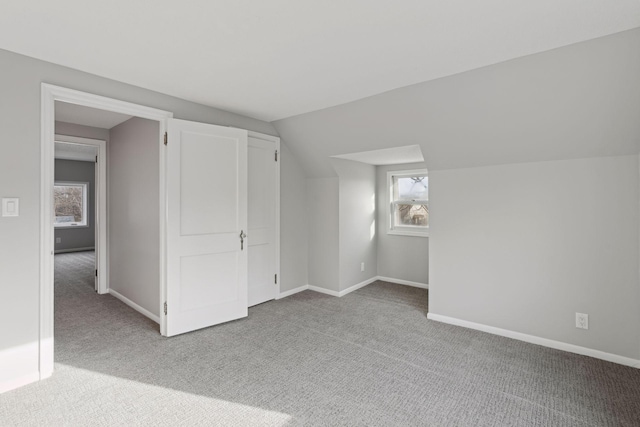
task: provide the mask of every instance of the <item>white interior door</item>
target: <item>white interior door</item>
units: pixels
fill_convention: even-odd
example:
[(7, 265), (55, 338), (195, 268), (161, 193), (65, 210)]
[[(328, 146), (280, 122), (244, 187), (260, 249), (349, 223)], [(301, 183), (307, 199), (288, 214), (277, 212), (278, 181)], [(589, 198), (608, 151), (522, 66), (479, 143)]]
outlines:
[(278, 252), (277, 243), (278, 232), (277, 227), (279, 219), (277, 215), (277, 207), (279, 203), (279, 192), (277, 151), (279, 147), (277, 139), (265, 139), (251, 135), (249, 139), (248, 162), (249, 167), (248, 174), (248, 227), (251, 238), (249, 242), (248, 277), (248, 305), (252, 306), (276, 298), (278, 289), (277, 279), (278, 267), (277, 256)]
[(166, 162), (167, 214), (167, 273), (165, 314), (166, 318), (166, 335), (171, 336), (247, 316), (247, 280), (248, 238), (241, 239), (241, 233), (247, 233), (247, 131), (243, 130), (173, 119), (169, 119), (167, 124), (168, 138)]

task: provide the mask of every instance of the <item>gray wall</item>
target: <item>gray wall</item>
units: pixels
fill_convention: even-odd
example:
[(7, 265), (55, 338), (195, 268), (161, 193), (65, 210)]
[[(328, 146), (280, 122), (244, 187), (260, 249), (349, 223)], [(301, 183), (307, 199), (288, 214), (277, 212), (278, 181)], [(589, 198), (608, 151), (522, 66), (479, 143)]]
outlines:
[(158, 144), (159, 122), (140, 118), (132, 118), (111, 129), (108, 147), (108, 210), (109, 232), (109, 287), (155, 315), (159, 316), (160, 295), (159, 262), (160, 251), (159, 172), (159, 148)]
[(339, 185), (338, 178), (320, 178), (307, 180), (307, 195), (306, 199), (308, 228), (308, 277), (309, 285), (316, 286), (338, 292), (340, 288), (339, 257)]
[[(358, 162), (340, 159), (332, 159), (332, 163), (338, 175), (339, 185), (339, 229), (335, 231), (339, 232), (339, 278), (341, 291), (376, 276), (377, 272), (376, 205), (376, 181), (375, 166)], [(365, 262), (365, 271), (361, 271), (361, 262)]]
[(280, 171), (281, 201), (280, 211), (281, 243), (280, 292), (285, 292), (308, 284), (308, 218), (306, 206), (307, 188), (307, 181), (304, 172), (299, 166), (285, 143), (281, 140)]
[[(71, 251), (75, 249), (79, 249), (94, 248), (95, 242), (95, 205), (96, 201), (95, 192), (95, 162), (55, 159), (55, 181), (84, 182), (89, 183), (88, 190), (88, 227), (55, 228), (55, 251)], [(61, 243), (56, 243), (59, 238)]]
[(63, 122), (57, 121), (55, 123), (55, 134), (93, 139), (106, 141), (108, 144), (109, 138), (109, 130), (95, 127), (86, 126)]
[[(430, 172), (431, 239), (430, 312), (437, 314), (572, 344), (640, 360), (640, 299), (638, 234), (639, 230), (638, 155), (627, 156), (530, 163)], [(588, 313), (590, 330), (575, 329), (575, 312)]]
[(8, 52), (0, 50), (0, 67), (3, 77), (0, 81), (0, 91), (2, 98), (0, 105), (0, 151), (6, 155), (0, 156), (0, 197), (20, 197), (20, 216), (15, 218), (0, 218), (0, 238), (5, 244), (0, 246), (0, 324), (13, 326), (0, 328), (0, 367), (0, 385), (38, 374), (38, 360), (40, 265), (40, 131), (41, 83), (45, 82), (170, 111), (178, 118), (222, 125), (227, 125), (269, 134), (276, 135), (275, 129), (268, 123), (196, 104), (165, 95)]
[(425, 169), (425, 163), (384, 166), (376, 166), (377, 184), (377, 249), (378, 275), (383, 277), (404, 280), (428, 285), (429, 271), (429, 237), (404, 236), (388, 234), (389, 226), (389, 190), (387, 186), (387, 172), (417, 169)]

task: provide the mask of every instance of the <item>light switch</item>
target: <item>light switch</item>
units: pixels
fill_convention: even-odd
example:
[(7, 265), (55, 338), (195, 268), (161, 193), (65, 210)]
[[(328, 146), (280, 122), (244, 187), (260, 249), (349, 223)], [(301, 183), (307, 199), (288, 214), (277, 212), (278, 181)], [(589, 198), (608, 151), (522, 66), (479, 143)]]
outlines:
[(19, 198), (2, 198), (2, 217), (15, 217), (19, 216)]

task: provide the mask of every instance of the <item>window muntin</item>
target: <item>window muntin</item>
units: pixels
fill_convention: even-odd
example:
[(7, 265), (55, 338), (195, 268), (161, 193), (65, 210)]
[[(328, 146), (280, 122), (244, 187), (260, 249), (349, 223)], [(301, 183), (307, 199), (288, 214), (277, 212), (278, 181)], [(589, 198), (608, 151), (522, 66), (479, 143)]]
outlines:
[(88, 183), (70, 182), (56, 182), (54, 186), (54, 223), (55, 227), (77, 227), (88, 226)]
[(428, 177), (425, 170), (411, 171), (388, 172), (388, 180), (390, 191), (390, 215), (389, 234), (395, 234), (415, 236), (428, 236), (429, 222), (428, 191)]

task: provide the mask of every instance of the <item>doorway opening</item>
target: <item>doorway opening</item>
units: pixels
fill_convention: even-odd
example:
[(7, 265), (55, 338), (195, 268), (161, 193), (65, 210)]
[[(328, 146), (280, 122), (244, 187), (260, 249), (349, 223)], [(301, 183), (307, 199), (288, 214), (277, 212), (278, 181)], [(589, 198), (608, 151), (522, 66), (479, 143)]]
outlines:
[[(166, 119), (172, 117), (172, 113), (47, 84), (42, 84), (41, 185), (41, 273), (40, 358), (40, 379), (48, 377), (54, 372), (54, 299), (55, 265), (66, 264), (65, 274), (72, 274), (86, 284), (89, 277), (94, 278), (93, 287), (98, 294), (111, 293), (148, 317), (154, 311), (162, 333), (164, 328), (160, 314), (160, 302), (164, 297), (163, 241), (164, 231), (164, 153), (160, 148), (164, 141)], [(135, 271), (153, 271), (155, 277), (153, 281), (155, 301), (146, 314), (133, 301), (139, 297), (130, 298), (110, 286), (113, 281), (110, 265), (119, 262), (109, 255), (122, 253), (125, 260), (132, 258), (126, 251), (112, 251), (119, 245), (127, 246), (127, 223), (135, 230), (143, 230), (155, 236), (143, 258), (153, 260), (149, 269), (141, 268)], [(66, 172), (63, 164), (56, 165), (56, 151), (64, 152), (66, 148), (68, 158), (81, 152), (97, 154), (97, 164), (94, 156), (94, 180), (83, 178), (63, 179), (55, 172)], [(128, 172), (149, 166), (132, 161), (153, 162), (152, 174), (127, 185)], [(93, 253), (89, 242), (65, 249), (65, 244), (71, 244), (82, 232), (94, 229)], [(137, 191), (134, 203), (128, 198), (137, 187), (153, 182), (151, 191)], [(143, 139), (136, 131), (144, 132), (146, 144), (133, 144), (131, 139)], [(74, 202), (56, 206), (55, 195)], [(143, 219), (135, 217), (135, 212), (152, 213)], [(113, 130), (119, 130), (117, 137), (122, 143), (109, 145), (115, 141)], [(78, 162), (74, 166), (83, 166), (80, 159), (58, 159)], [(150, 145), (155, 150), (155, 157), (146, 150)], [(136, 208), (147, 205), (147, 211)], [(156, 200), (153, 205), (148, 204), (150, 199)], [(114, 152), (116, 146), (123, 150)], [(113, 210), (120, 207), (120, 212)]]
[[(69, 260), (80, 259), (75, 253), (87, 252), (81, 263), (87, 267), (84, 273), (93, 275), (93, 289), (102, 295), (107, 292), (107, 250), (106, 161), (106, 140), (65, 135), (69, 133), (77, 133), (68, 128), (74, 125), (56, 119), (57, 127), (64, 134), (55, 134), (53, 207), (54, 221), (54, 251), (56, 255), (71, 254), (61, 258)], [(61, 104), (59, 110), (65, 110)], [(88, 263), (88, 257), (94, 261)]]

